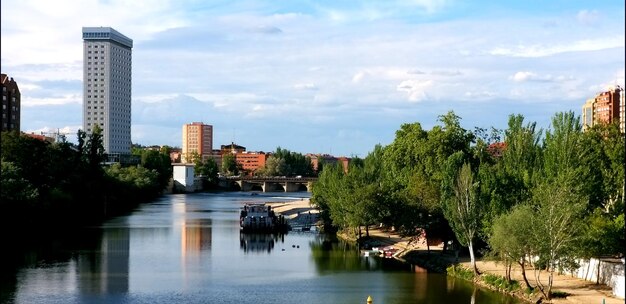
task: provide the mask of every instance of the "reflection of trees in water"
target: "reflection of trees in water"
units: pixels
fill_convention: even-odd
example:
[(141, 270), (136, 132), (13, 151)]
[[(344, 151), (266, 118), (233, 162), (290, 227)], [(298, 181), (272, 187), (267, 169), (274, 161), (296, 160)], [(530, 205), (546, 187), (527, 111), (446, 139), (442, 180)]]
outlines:
[[(66, 231), (61, 229), (57, 230), (52, 229), (48, 231), (40, 230), (35, 233), (29, 233), (12, 236), (13, 235), (3, 235), (4, 243), (10, 245), (10, 250), (3, 251), (3, 257), (0, 261), (0, 303), (9, 303), (13, 301), (12, 297), (15, 296), (17, 284), (17, 274), (20, 269), (30, 269), (56, 267), (56, 265), (71, 264), (77, 259), (75, 252), (80, 251), (88, 254), (95, 255), (95, 251), (99, 250), (102, 237), (102, 230), (98, 229), (86, 229)], [(56, 272), (48, 272), (57, 277)], [(61, 286), (58, 288), (66, 288), (66, 286)]]
[[(360, 257), (358, 247), (341, 240), (333, 239), (321, 235), (309, 243), (312, 251), (312, 255), (318, 273), (330, 272), (334, 272), (338, 270), (362, 270), (365, 263), (366, 267), (370, 267), (370, 263), (367, 263), (365, 258)], [(367, 260), (374, 259), (372, 258), (368, 258)]]
[(279, 242), (284, 243), (284, 233), (259, 233), (245, 232), (241, 231), (240, 234), (240, 247), (245, 253), (252, 252), (261, 252), (266, 251), (269, 253), (274, 249), (275, 243)]

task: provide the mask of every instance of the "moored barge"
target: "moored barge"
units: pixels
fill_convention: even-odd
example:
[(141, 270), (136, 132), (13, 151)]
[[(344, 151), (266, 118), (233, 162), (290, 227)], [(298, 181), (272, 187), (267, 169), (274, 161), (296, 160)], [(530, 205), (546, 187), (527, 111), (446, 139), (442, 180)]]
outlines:
[(271, 232), (287, 230), (288, 226), (285, 219), (282, 214), (276, 215), (271, 206), (264, 203), (246, 203), (242, 208), (240, 212), (240, 227), (245, 232), (251, 231), (256, 232)]

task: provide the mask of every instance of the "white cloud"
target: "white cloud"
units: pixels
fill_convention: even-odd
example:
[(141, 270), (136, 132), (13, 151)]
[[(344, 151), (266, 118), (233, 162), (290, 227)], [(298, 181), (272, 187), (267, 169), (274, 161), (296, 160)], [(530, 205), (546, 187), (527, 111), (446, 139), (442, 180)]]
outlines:
[(52, 97), (40, 98), (27, 97), (27, 98), (22, 97), (21, 105), (25, 107), (32, 107), (48, 105), (54, 105), (77, 104), (82, 104), (82, 95), (72, 94), (67, 94), (65, 95)]
[(313, 83), (301, 83), (299, 84), (295, 84), (293, 87), (298, 90), (318, 90), (318, 87)]
[(543, 82), (563, 82), (568, 81), (575, 80), (575, 78), (571, 76), (562, 76), (564, 75), (557, 76), (553, 76), (549, 74), (545, 75), (539, 75), (533, 72), (525, 71), (520, 71), (508, 78), (516, 82), (524, 82), (528, 81)]
[(83, 127), (79, 125), (74, 125), (72, 126), (65, 126), (61, 128), (57, 128), (46, 126), (37, 129), (25, 130), (24, 132), (38, 135), (43, 134), (47, 136), (52, 136), (57, 133), (60, 135), (66, 135), (66, 141), (73, 141), (74, 135), (78, 133), (76, 132)]
[(411, 80), (406, 80), (401, 82), (396, 88), (399, 91), (407, 92), (408, 100), (416, 102), (423, 101), (428, 99), (428, 96), (426, 90), (434, 85), (432, 80), (421, 81), (419, 80), (409, 79)]
[(496, 93), (491, 91), (469, 91), (465, 93), (464, 96), (471, 99), (485, 99), (492, 98), (496, 96)]
[(548, 45), (550, 44), (519, 45), (515, 47), (497, 47), (488, 52), (490, 53), (488, 54), (501, 56), (520, 57), (527, 57), (532, 58), (550, 56), (567, 52), (576, 52), (595, 51), (613, 48), (624, 47), (625, 43), (624, 41), (625, 37), (624, 35), (613, 35), (615, 36), (609, 37), (579, 40), (566, 44)]
[(576, 16), (577, 19), (581, 24), (588, 25), (596, 23), (599, 20), (600, 16), (599, 12), (596, 10), (580, 10)]
[(352, 83), (360, 83), (365, 77), (369, 75), (369, 73), (364, 71), (361, 71), (357, 73), (352, 77)]

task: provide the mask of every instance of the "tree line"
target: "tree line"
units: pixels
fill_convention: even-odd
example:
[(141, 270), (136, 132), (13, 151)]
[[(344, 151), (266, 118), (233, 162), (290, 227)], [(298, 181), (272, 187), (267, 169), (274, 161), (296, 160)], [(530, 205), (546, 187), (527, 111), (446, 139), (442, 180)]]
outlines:
[[(545, 131), (537, 127), (535, 122), (525, 122), (523, 115), (510, 115), (507, 130), (475, 128), (472, 132), (460, 127), (460, 118), (452, 111), (440, 116), (437, 124), (430, 130), (424, 130), (420, 123), (403, 124), (397, 132), (394, 141), (386, 146), (377, 145), (364, 159), (353, 159), (346, 174), (340, 165), (325, 166), (313, 188), (312, 203), (321, 209), (325, 225), (361, 237), (363, 227), (367, 237), (368, 227), (374, 224), (394, 228), (407, 235), (415, 235), (425, 230), (427, 238), (444, 239), (444, 250), (449, 240), (467, 248), (476, 274), (475, 253), (485, 252), (505, 262), (508, 270), (513, 263), (518, 263), (523, 269), (532, 263), (535, 280), (534, 285), (523, 275), (527, 288), (537, 288), (548, 299), (550, 295), (552, 278), (555, 271), (574, 268), (577, 258), (603, 255), (624, 256), (626, 242), (624, 236), (624, 137), (617, 124), (597, 125), (584, 131), (579, 118), (572, 112), (556, 113)], [(543, 271), (547, 271), (549, 284), (545, 287), (538, 278)]]
[(252, 174), (256, 176), (316, 176), (310, 157), (277, 146), (276, 151), (270, 154), (267, 158), (264, 166), (252, 172), (245, 171), (240, 163), (237, 163), (235, 155), (230, 153), (223, 154), (220, 167), (213, 158), (203, 158), (196, 152), (191, 153), (191, 158), (194, 165), (194, 171), (196, 176), (201, 176), (203, 181), (203, 189), (217, 189), (219, 180), (218, 181), (219, 174), (226, 176), (237, 176), (241, 174), (245, 175)]
[(102, 166), (107, 157), (103, 147), (101, 130), (97, 129), (89, 135), (82, 131), (78, 131), (78, 143), (59, 142), (53, 143), (33, 138), (15, 131), (1, 133), (1, 158), (0, 221), (4, 227), (12, 227), (16, 225), (60, 227), (93, 224), (110, 217), (130, 211), (140, 203), (152, 200), (162, 193), (172, 174), (169, 155), (166, 151), (154, 151), (138, 149), (134, 151), (141, 159), (140, 164), (129, 166), (117, 164)]

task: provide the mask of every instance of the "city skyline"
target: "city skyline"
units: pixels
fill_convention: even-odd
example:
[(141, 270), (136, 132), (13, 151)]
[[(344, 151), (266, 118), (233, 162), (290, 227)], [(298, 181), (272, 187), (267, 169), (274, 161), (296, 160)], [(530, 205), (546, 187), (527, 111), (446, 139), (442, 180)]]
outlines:
[(297, 152), (364, 157), (377, 144), (389, 144), (402, 123), (420, 122), (426, 130), (437, 124), (437, 116), (452, 110), (461, 117), (462, 127), (505, 128), (509, 114), (519, 114), (547, 129), (551, 115), (559, 111), (573, 111), (580, 116), (584, 102), (611, 85), (624, 86), (624, 3), (612, 1), (553, 1), (546, 3), (431, 1), (300, 2), (276, 3), (261, 1), (222, 2), (171, 1), (146, 1), (131, 3), (112, 1), (68, 2), (24, 1), (1, 4), (2, 72), (14, 77), (22, 94), (21, 130), (33, 132), (61, 129), (72, 134), (82, 125), (82, 49), (81, 28), (87, 26), (111, 27), (133, 39), (132, 142), (138, 144), (179, 146), (181, 142), (181, 125), (197, 121), (213, 125), (215, 145), (235, 142), (255, 151), (272, 151), (279, 146)]

